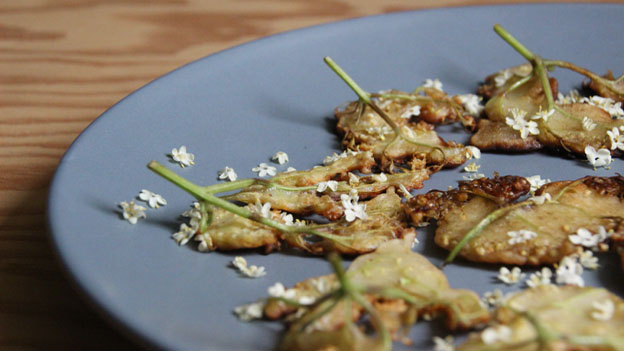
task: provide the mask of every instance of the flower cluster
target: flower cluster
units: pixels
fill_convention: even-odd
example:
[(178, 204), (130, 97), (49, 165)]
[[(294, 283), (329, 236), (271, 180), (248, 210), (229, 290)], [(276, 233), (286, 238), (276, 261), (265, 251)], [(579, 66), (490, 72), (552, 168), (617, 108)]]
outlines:
[(519, 131), (522, 139), (526, 139), (530, 135), (538, 135), (540, 132), (537, 123), (533, 121), (528, 121), (525, 119), (527, 112), (523, 110), (516, 108), (510, 109), (511, 117), (507, 116), (504, 122), (513, 129)]
[(246, 277), (252, 278), (256, 278), (261, 277), (266, 275), (265, 267), (253, 265), (249, 266), (247, 262), (244, 258), (240, 256), (236, 256), (232, 262), (232, 266), (238, 270), (240, 274)]
[(513, 245), (526, 242), (537, 237), (537, 233), (527, 230), (522, 229), (524, 230), (514, 231), (509, 231), (507, 234), (508, 238), (509, 236), (508, 243), (511, 245)]
[(194, 154), (190, 153), (187, 152), (186, 146), (182, 145), (179, 149), (173, 148), (170, 155), (173, 160), (179, 163), (182, 168), (186, 166), (190, 166), (194, 164), (194, 158), (195, 158)]
[(352, 222), (357, 218), (366, 219), (367, 215), (365, 211), (367, 205), (358, 203), (359, 197), (356, 190), (352, 189), (349, 194), (341, 194), (341, 202), (344, 209), (344, 214), (345, 218), (348, 222)]
[(587, 145), (584, 151), (589, 162), (594, 168), (601, 167), (605, 167), (609, 165), (612, 161), (611, 154), (609, 150), (604, 148), (597, 150), (593, 147), (591, 145)]

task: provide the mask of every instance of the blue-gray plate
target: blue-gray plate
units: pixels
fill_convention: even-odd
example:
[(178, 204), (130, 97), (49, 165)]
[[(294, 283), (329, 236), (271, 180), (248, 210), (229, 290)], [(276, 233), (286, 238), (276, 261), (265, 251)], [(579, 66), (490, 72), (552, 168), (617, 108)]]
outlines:
[[(198, 60), (146, 85), (105, 112), (81, 134), (66, 153), (51, 184), (48, 209), (50, 234), (66, 271), (86, 297), (113, 322), (150, 347), (175, 350), (274, 350), (282, 330), (281, 324), (266, 322), (242, 323), (231, 313), (234, 307), (265, 296), (267, 287), (278, 281), (286, 285), (331, 271), (324, 259), (295, 253), (200, 253), (193, 243), (179, 248), (169, 236), (177, 230), (180, 216), (194, 199), (145, 168), (153, 158), (197, 183), (216, 184), (217, 171), (225, 166), (233, 167), (241, 178), (256, 176), (250, 168), (267, 161), (278, 149), (287, 152), (291, 161), (277, 170), (292, 166), (298, 169), (311, 168), (329, 154), (339, 151), (339, 140), (333, 131), (333, 107), (356, 97), (322, 61), (323, 56), (331, 56), (363, 87), (371, 91), (393, 88), (410, 91), (428, 78), (439, 78), (449, 93), (472, 93), (487, 74), (524, 62), (522, 58), (492, 31), (493, 24), (500, 23), (528, 47), (546, 58), (566, 59), (601, 74), (612, 68), (617, 75), (623, 71), (622, 61), (624, 5), (552, 4), (456, 8), (399, 13), (357, 19), (314, 27), (268, 37)], [(574, 179), (590, 174), (613, 175), (622, 169), (622, 160), (615, 160), (611, 169), (594, 171), (583, 159), (565, 158), (548, 152), (510, 155), (485, 153), (479, 163), (483, 174), (539, 175), (553, 180)], [(480, 293), (497, 288), (516, 291), (521, 286), (507, 287), (495, 281), (498, 266), (469, 263), (460, 259), (445, 270), (453, 287), (470, 288)], [(147, 218), (134, 225), (120, 218), (119, 202), (133, 200), (143, 188), (162, 194), (169, 205), (147, 211)], [(600, 255), (600, 270), (585, 272), (586, 284), (604, 286), (624, 296), (618, 260), (614, 255)], [(250, 263), (265, 266), (269, 274), (259, 279), (242, 279), (227, 265), (236, 254), (244, 254)], [(432, 335), (447, 335), (439, 323), (422, 322), (411, 330), (415, 349), (430, 349)], [(436, 173), (419, 193), (435, 188), (445, 189), (463, 177), (460, 168)], [(433, 244), (430, 230), (419, 230), (421, 243), (416, 249), (438, 264), (447, 254)], [(194, 166), (183, 168), (168, 161), (167, 153), (183, 144), (196, 156)], [(562, 92), (581, 85), (582, 76), (556, 70)], [(457, 128), (445, 128), (443, 137), (465, 143), (470, 135)]]

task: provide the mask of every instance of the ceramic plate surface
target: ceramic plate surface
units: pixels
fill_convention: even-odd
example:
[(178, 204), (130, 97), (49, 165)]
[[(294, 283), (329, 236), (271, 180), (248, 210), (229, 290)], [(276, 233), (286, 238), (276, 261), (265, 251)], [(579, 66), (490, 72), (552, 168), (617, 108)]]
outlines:
[[(568, 60), (602, 74), (611, 68), (617, 75), (623, 71), (622, 60), (624, 6), (575, 4), (456, 8), (381, 15), (314, 27), (265, 38), (205, 58), (181, 68), (145, 86), (108, 110), (85, 130), (66, 153), (53, 180), (49, 200), (49, 230), (63, 264), (84, 295), (117, 324), (153, 348), (177, 350), (274, 350), (282, 325), (268, 322), (240, 323), (232, 313), (234, 307), (266, 296), (266, 289), (278, 280), (288, 286), (306, 278), (330, 272), (324, 259), (289, 253), (244, 253), (250, 263), (267, 267), (268, 275), (259, 279), (242, 279), (227, 265), (236, 254), (199, 253), (193, 244), (179, 248), (169, 236), (179, 227), (179, 215), (186, 210), (194, 199), (147, 169), (146, 164), (154, 158), (197, 183), (215, 184), (218, 170), (226, 166), (234, 167), (240, 178), (255, 177), (250, 168), (267, 161), (278, 149), (288, 153), (291, 161), (277, 170), (291, 166), (302, 170), (320, 163), (326, 155), (339, 151), (339, 140), (333, 132), (333, 107), (356, 97), (322, 61), (323, 56), (331, 56), (364, 88), (372, 91), (393, 88), (410, 91), (428, 78), (439, 78), (451, 94), (473, 92), (486, 75), (512, 65), (523, 63), (523, 59), (492, 31), (493, 24), (500, 23), (528, 47), (545, 57)], [(622, 171), (622, 160), (616, 160), (611, 170), (594, 171), (581, 160), (565, 159), (546, 153), (511, 155), (485, 153), (480, 161), (482, 174), (540, 175), (553, 180), (578, 178), (588, 174), (611, 175)], [(498, 266), (478, 265), (460, 260), (445, 269), (453, 288), (471, 288), (480, 293), (493, 289), (513, 290), (495, 282)], [(117, 203), (134, 199), (143, 188), (162, 194), (168, 201), (168, 206), (146, 212), (148, 217), (134, 226), (121, 219)], [(586, 272), (584, 276), (589, 285), (600, 285), (624, 296), (624, 291), (617, 279), (621, 274), (616, 256), (602, 255), (598, 272)], [(443, 324), (422, 322), (411, 330), (415, 345), (410, 348), (397, 344), (397, 349), (430, 349), (431, 336), (448, 334), (439, 327)], [(464, 176), (460, 168), (436, 173), (419, 192), (446, 188)], [(419, 230), (421, 243), (416, 249), (438, 264), (447, 253), (433, 245), (431, 231)], [(183, 144), (196, 156), (195, 166), (183, 168), (168, 162), (167, 153)], [(555, 72), (563, 92), (580, 85), (582, 77), (559, 70)], [(459, 128), (444, 128), (443, 137), (465, 143), (469, 136)]]

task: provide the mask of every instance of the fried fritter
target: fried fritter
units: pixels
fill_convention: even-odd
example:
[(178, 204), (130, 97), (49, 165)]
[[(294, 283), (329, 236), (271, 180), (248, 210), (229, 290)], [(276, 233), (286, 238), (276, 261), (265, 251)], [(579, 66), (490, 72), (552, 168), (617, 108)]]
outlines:
[[(458, 351), (511, 350), (531, 351), (548, 350), (597, 350), (608, 351), (624, 350), (624, 301), (604, 288), (545, 285), (519, 292), (508, 298), (495, 314), (494, 326), (480, 333), (472, 333), (466, 342), (458, 347)], [(506, 332), (496, 339), (485, 335), (497, 329), (505, 328)]]
[[(409, 236), (404, 240), (392, 240), (381, 245), (375, 252), (358, 257), (351, 265), (346, 274), (350, 282), (355, 286), (365, 287), (364, 297), (373, 306), (384, 325), (395, 338), (400, 338), (403, 330), (425, 315), (434, 317), (445, 314), (448, 329), (466, 328), (486, 322), (489, 318), (489, 313), (480, 303), (478, 295), (471, 291), (458, 289), (451, 289), (444, 274), (424, 257), (411, 251), (413, 236)], [(290, 316), (295, 316), (280, 346), (284, 350), (365, 350), (364, 346), (378, 345), (378, 340), (367, 335), (358, 327), (354, 327), (366, 313), (362, 306), (354, 302), (348, 305), (342, 299), (332, 306), (332, 293), (340, 286), (334, 274), (306, 280), (295, 285), (290, 291), (291, 300), (306, 297), (310, 300), (317, 301), (315, 305), (296, 308), (276, 299), (269, 299), (264, 310), (265, 316), (272, 319), (278, 319)], [(323, 315), (309, 323), (310, 317), (329, 306), (330, 309)], [(391, 289), (399, 291), (407, 297), (401, 298), (390, 294)], [(346, 323), (346, 315), (351, 315), (351, 323)], [(347, 305), (352, 309), (346, 314)]]
[[(529, 264), (533, 265), (557, 263), (564, 257), (576, 251), (576, 246), (567, 238), (582, 228), (595, 233), (602, 227), (611, 232), (620, 233), (624, 230), (622, 223), (624, 216), (624, 202), (622, 194), (624, 187), (624, 180), (620, 175), (611, 178), (595, 177), (587, 177), (574, 181), (563, 181), (546, 184), (536, 192), (536, 196), (550, 196), (552, 200), (541, 203), (537, 201), (509, 202), (486, 192), (486, 196), (454, 190), (447, 192), (433, 192), (415, 197), (410, 202), (412, 220), (419, 220), (436, 217), (438, 221), (435, 238), (436, 244), (451, 251), (465, 236), (472, 232), (473, 237), (461, 250), (458, 254), (472, 261), (521, 265)], [(510, 241), (510, 232), (515, 232), (525, 229), (536, 234), (535, 238), (521, 242)], [(479, 179), (485, 184), (501, 182)]]

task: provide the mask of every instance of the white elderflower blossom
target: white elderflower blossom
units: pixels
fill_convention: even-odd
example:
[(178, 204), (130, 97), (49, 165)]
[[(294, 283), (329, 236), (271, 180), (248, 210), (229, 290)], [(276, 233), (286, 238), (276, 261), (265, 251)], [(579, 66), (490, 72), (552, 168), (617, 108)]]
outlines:
[(213, 247), (214, 247), (212, 240), (212, 238), (206, 233), (199, 233), (201, 234), (196, 234), (194, 240), (199, 242), (198, 249), (200, 252), (204, 252), (208, 251)]
[(194, 158), (195, 158), (194, 154), (190, 153), (187, 152), (186, 146), (182, 145), (179, 149), (173, 148), (170, 155), (173, 160), (179, 163), (182, 168), (186, 166), (190, 166), (194, 164)]
[(556, 270), (556, 283), (563, 285), (574, 285), (582, 287), (584, 286), (584, 280), (582, 277), (583, 269), (582, 265), (578, 262), (576, 258), (569, 256), (565, 256), (561, 261), (558, 266)]
[(146, 208), (142, 206), (138, 205), (133, 201), (128, 202), (122, 202), (118, 205), (123, 209), (123, 218), (127, 220), (130, 224), (136, 224), (139, 218), (146, 218), (145, 212)]
[(241, 256), (236, 256), (231, 263), (233, 267), (237, 269), (240, 274), (246, 277), (252, 278), (256, 278), (261, 277), (266, 275), (265, 267), (253, 265), (249, 266), (246, 260)]
[(597, 125), (592, 119), (587, 116), (584, 116), (582, 120), (582, 125), (583, 129), (588, 131), (592, 131)]
[(271, 203), (268, 202), (262, 205), (259, 201), (254, 204), (255, 205), (250, 205), (248, 206), (251, 212), (256, 214), (264, 218), (272, 218), (271, 209)]
[(272, 156), (271, 160), (281, 165), (285, 164), (285, 163), (289, 162), (289, 159), (288, 154), (282, 151), (278, 151)]
[(602, 242), (606, 240), (609, 236), (604, 226), (600, 226), (597, 233), (594, 235), (588, 230), (584, 228), (579, 228), (575, 234), (567, 236), (571, 242), (577, 245), (580, 245), (589, 248), (595, 248)]
[(417, 105), (415, 105), (406, 109), (400, 116), (401, 118), (408, 119), (412, 117), (413, 116), (420, 116), (421, 106)]
[(541, 119), (545, 121), (545, 122), (548, 121), (549, 117), (553, 115), (555, 111), (554, 109), (546, 110), (542, 110), (540, 106), (540, 108), (539, 111), (534, 115), (530, 118), (533, 120), (537, 120)]
[(349, 194), (350, 195), (344, 194), (341, 195), (341, 202), (344, 209), (344, 213), (345, 219), (349, 222), (353, 222), (356, 218), (365, 219), (368, 217), (365, 211), (366, 205), (358, 203), (359, 197), (356, 190), (352, 189)]
[(436, 336), (433, 337), (434, 349), (434, 351), (455, 351), (454, 340), (453, 335), (449, 335), (444, 338), (443, 338)]
[(558, 94), (556, 103), (560, 104), (570, 104), (579, 102), (581, 98), (579, 91), (575, 89), (573, 89), (567, 94), (569, 95), (563, 95), (560, 91)]
[(510, 327), (503, 325), (496, 325), (498, 326), (493, 326), (486, 329), (481, 333), (481, 338), (484, 343), (488, 345), (500, 342), (505, 343), (511, 341), (512, 334), (512, 330)]
[(533, 121), (527, 121), (525, 118), (527, 112), (523, 110), (516, 108), (510, 109), (511, 117), (507, 116), (504, 122), (513, 129), (519, 131), (522, 139), (526, 139), (530, 135), (538, 135), (540, 132), (537, 123)]
[(547, 267), (543, 267), (541, 270), (531, 274), (525, 283), (531, 288), (544, 285), (551, 285), (551, 279), (553, 275), (552, 271)]
[(506, 84), (506, 83), (513, 75), (513, 73), (508, 69), (504, 69), (506, 70), (499, 71), (497, 75), (494, 78), (494, 82), (496, 87), (501, 87)]
[(471, 115), (476, 117), (480, 115), (484, 108), (484, 107), (481, 103), (482, 98), (474, 94), (465, 94), (459, 95), (457, 97), (467, 112)]
[(552, 199), (550, 194), (549, 193), (545, 193), (545, 194), (538, 196), (532, 196), (531, 198), (527, 199), (537, 205), (541, 205), (545, 203), (546, 202), (550, 202)]
[(316, 191), (320, 193), (324, 192), (328, 189), (330, 189), (332, 191), (336, 191), (338, 186), (338, 182), (333, 180), (328, 181), (317, 183), (317, 187)]
[(282, 283), (278, 282), (268, 288), (267, 291), (268, 295), (275, 298), (282, 298), (296, 301), (300, 304), (307, 305), (314, 303), (315, 298), (310, 296), (297, 296), (297, 289), (286, 289)]
[(464, 167), (463, 169), (465, 172), (474, 173), (478, 172), (478, 171), (481, 166), (476, 164), (475, 162), (471, 162), (471, 163)]
[(441, 91), (443, 91), (443, 85), (441, 81), (437, 78), (433, 79), (426, 79), (423, 84), (422, 86), (425, 88), (432, 88)]
[(480, 159), (481, 157), (481, 153), (480, 149), (474, 146), (467, 146), (465, 147), (466, 153), (466, 157), (469, 159), (473, 158), (476, 159)]
[(511, 231), (507, 232), (507, 236), (509, 237), (508, 242), (511, 245), (513, 245), (526, 242), (537, 237), (537, 233), (527, 230), (521, 230), (517, 231)]
[(606, 321), (610, 320), (613, 316), (615, 311), (615, 306), (612, 300), (608, 298), (601, 301), (596, 301), (592, 302), (592, 306), (594, 310), (591, 314), (591, 317), (596, 320), (602, 321)]
[(349, 185), (353, 186), (359, 184), (359, 177), (353, 173), (349, 172), (348, 175), (349, 179), (348, 180)]
[(578, 254), (579, 263), (585, 268), (589, 269), (594, 270), (599, 268), (598, 258), (595, 256), (591, 250), (584, 250), (582, 253)]
[(606, 132), (609, 137), (610, 141), (610, 149), (613, 150), (618, 149), (622, 151), (624, 151), (624, 134), (620, 134), (620, 131), (624, 131), (624, 126), (620, 126), (619, 128), (615, 127), (614, 126), (612, 130)]
[(512, 285), (518, 282), (523, 279), (525, 275), (519, 267), (514, 267), (511, 271), (506, 267), (501, 267), (498, 274), (497, 278), (504, 283), (508, 285)]
[(265, 163), (261, 163), (256, 167), (252, 168), (252, 171), (258, 173), (259, 178), (260, 177), (271, 176), (275, 176), (276, 174), (276, 168)]
[(288, 167), (284, 172), (285, 173), (293, 172), (296, 171), (296, 168), (292, 167)]
[(525, 177), (529, 183), (530, 185), (530, 192), (533, 193), (539, 189), (541, 187), (546, 184), (550, 182), (550, 179), (542, 179), (540, 175), (533, 175), (535, 176)]
[(294, 219), (293, 215), (287, 212), (280, 212), (278, 219), (282, 222), (287, 225), (294, 225)]
[(184, 245), (195, 235), (197, 231), (197, 227), (193, 226), (189, 226), (185, 223), (182, 223), (179, 228), (179, 231), (175, 233), (171, 236), (180, 246)]
[(226, 179), (230, 181), (236, 181), (238, 177), (236, 173), (232, 167), (231, 169), (228, 165), (218, 172), (218, 179), (220, 180), (224, 180)]
[(160, 195), (152, 192), (146, 189), (142, 189), (138, 197), (142, 200), (148, 203), (148, 205), (152, 208), (158, 208), (162, 205), (163, 206), (167, 204), (167, 201)]
[(619, 117), (624, 115), (624, 111), (622, 108), (621, 102), (615, 102), (614, 100), (596, 95), (588, 98), (586, 97), (580, 99), (580, 102), (585, 103), (596, 106), (601, 108), (607, 112), (613, 117)]
[(494, 289), (496, 290), (485, 292), (482, 301), (487, 307), (498, 308), (503, 303), (505, 299), (504, 295), (500, 289)]
[(594, 168), (608, 166), (612, 161), (611, 154), (608, 149), (600, 149), (596, 151), (594, 147), (587, 145), (584, 151), (589, 162)]
[(261, 301), (253, 303), (239, 306), (235, 307), (234, 312), (241, 321), (247, 322), (256, 319), (260, 319), (263, 315), (263, 311), (265, 303)]

